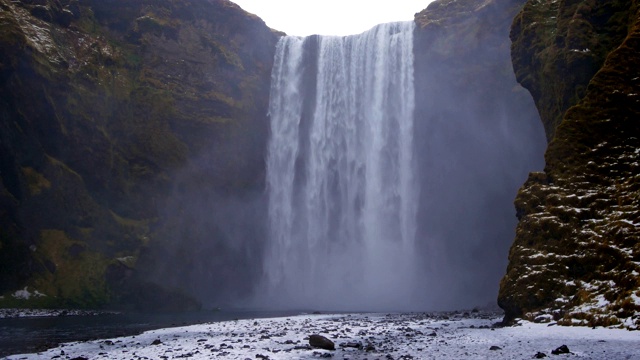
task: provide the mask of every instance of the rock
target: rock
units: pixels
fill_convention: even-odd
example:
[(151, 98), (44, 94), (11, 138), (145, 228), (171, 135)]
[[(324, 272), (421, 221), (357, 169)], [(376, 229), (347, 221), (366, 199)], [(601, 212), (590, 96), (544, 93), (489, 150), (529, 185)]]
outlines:
[[(635, 246), (640, 235), (640, 227), (631, 225), (637, 223), (637, 210), (640, 205), (637, 184), (637, 150), (640, 146), (640, 129), (635, 121), (640, 114), (638, 98), (640, 86), (636, 65), (640, 62), (640, 27), (636, 1), (618, 1), (596, 2), (585, 0), (558, 2), (528, 0), (514, 21), (511, 33), (513, 66), (517, 79), (531, 94), (540, 113), (549, 142), (545, 155), (546, 165), (543, 172), (532, 173), (519, 191), (515, 203), (519, 221), (509, 257), (507, 272), (501, 282), (498, 301), (508, 323), (520, 317), (532, 320), (544, 313), (551, 313), (559, 325), (606, 326), (621, 323), (627, 327), (634, 326), (627, 320), (635, 310), (623, 306), (633, 302), (632, 294), (638, 291), (637, 277), (625, 269), (636, 269), (640, 248)], [(585, 318), (583, 308), (602, 296), (613, 300), (608, 306), (597, 309), (597, 316)], [(602, 289), (597, 285), (605, 282), (616, 277), (616, 285)]]
[(67, 9), (63, 9), (63, 10), (56, 14), (55, 18), (57, 22), (57, 23), (66, 28), (70, 25), (72, 21), (75, 17), (74, 13), (71, 10)]
[(333, 354), (329, 353), (326, 353), (314, 352), (313, 355), (322, 358), (329, 358), (333, 357)]
[(358, 342), (346, 342), (348, 343), (343, 343), (339, 346), (346, 348), (351, 348), (362, 349), (363, 347), (362, 343)]
[(502, 350), (502, 348), (498, 346), (491, 346), (489, 350), (495, 351), (500, 350)]
[(535, 356), (532, 358), (537, 359), (541, 359), (547, 357), (547, 355), (546, 354), (541, 352), (537, 352)]
[(550, 352), (554, 355), (558, 355), (571, 353), (567, 345), (563, 345)]
[(36, 5), (31, 8), (30, 13), (35, 17), (47, 22), (51, 22), (53, 18), (53, 17), (50, 10), (48, 6), (38, 5)]
[(327, 350), (335, 350), (335, 345), (332, 341), (325, 337), (321, 335), (314, 334), (309, 337), (309, 345), (315, 348), (319, 348)]
[(154, 340), (151, 344), (152, 345), (158, 345), (162, 344), (162, 341), (158, 339)]

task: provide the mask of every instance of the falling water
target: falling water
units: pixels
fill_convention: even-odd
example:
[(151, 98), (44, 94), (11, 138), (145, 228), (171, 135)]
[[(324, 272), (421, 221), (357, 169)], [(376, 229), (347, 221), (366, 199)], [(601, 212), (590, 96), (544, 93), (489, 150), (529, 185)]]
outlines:
[(413, 146), (414, 85), (413, 80), (413, 22), (381, 24), (363, 34), (345, 37), (314, 36), (305, 38), (284, 36), (278, 44), (272, 76), (270, 112), (271, 132), (267, 163), (267, 185), (269, 200), (269, 240), (265, 262), (264, 295), (270, 306), (346, 310), (404, 309), (411, 303), (415, 286), (415, 239), (418, 190), (416, 185)]

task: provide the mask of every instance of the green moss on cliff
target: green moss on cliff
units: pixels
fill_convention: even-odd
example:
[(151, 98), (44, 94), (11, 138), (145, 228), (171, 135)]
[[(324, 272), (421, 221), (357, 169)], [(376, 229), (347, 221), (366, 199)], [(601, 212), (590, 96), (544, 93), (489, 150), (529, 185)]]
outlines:
[(35, 257), (46, 271), (33, 281), (33, 287), (47, 296), (52, 297), (62, 306), (79, 307), (83, 308), (104, 306), (108, 301), (109, 297), (104, 275), (108, 262), (102, 255), (90, 251), (84, 243), (69, 238), (62, 230), (42, 230), (40, 244), (37, 248)]
[(48, 180), (41, 174), (36, 171), (30, 167), (26, 167), (22, 169), (22, 170), (27, 182), (31, 196), (36, 196), (40, 194), (44, 190), (51, 188), (51, 182)]
[(515, 19), (511, 30), (512, 54), (516, 76), (519, 82), (530, 91), (537, 104), (549, 141), (553, 138), (566, 110), (577, 103), (585, 94), (586, 87), (593, 76), (601, 67), (607, 55), (620, 44), (626, 35), (629, 24), (630, 1), (597, 1), (593, 0), (573, 1), (528, 1)]
[[(206, 156), (211, 160), (201, 170), (209, 182), (186, 182), (183, 186), (236, 194), (262, 187), (264, 172), (263, 150), (266, 144), (268, 94), (271, 64), (277, 35), (257, 19), (226, 0), (206, 1), (168, 0), (62, 1), (44, 0), (49, 10), (35, 17), (30, 3), (0, 0), (0, 197), (0, 233), (10, 234), (11, 241), (1, 241), (0, 260), (20, 254), (7, 270), (7, 291), (22, 289), (27, 285), (47, 294), (49, 305), (92, 307), (115, 301), (143, 299), (150, 302), (153, 295), (135, 294), (135, 280), (169, 299), (172, 294), (137, 277), (140, 268), (117, 271), (122, 262), (114, 259), (136, 259), (143, 248), (162, 246), (152, 234), (160, 234), (169, 223), (183, 224), (180, 213), (164, 209), (178, 179), (191, 178), (182, 174), (191, 170), (192, 163)], [(190, 267), (188, 259), (175, 265), (177, 269)], [(184, 239), (176, 237), (167, 242), (178, 243)], [(125, 266), (139, 266), (135, 260)], [(187, 299), (174, 293), (176, 299)]]
[[(637, 2), (559, 2), (555, 5), (531, 1), (515, 25), (514, 62), (521, 72), (534, 71), (526, 82), (533, 94), (551, 86), (564, 89), (559, 94), (539, 96), (536, 100), (543, 116), (550, 103), (558, 109), (546, 114), (552, 140), (545, 156), (547, 164), (544, 174), (533, 175), (521, 189), (516, 200), (520, 221), (515, 242), (509, 256), (510, 263), (500, 289), (499, 302), (506, 312), (506, 320), (522, 317), (535, 319), (545, 314), (554, 314), (554, 318), (564, 325), (622, 326), (634, 329), (640, 327), (640, 304), (636, 295), (640, 288), (640, 268), (637, 261), (640, 256), (640, 192), (637, 183), (640, 178), (640, 126), (637, 120), (640, 116), (640, 72), (636, 65), (640, 60), (640, 15)], [(597, 41), (595, 53), (603, 54), (607, 47), (617, 43), (621, 32), (626, 36), (617, 48), (606, 54), (606, 59), (585, 88), (580, 100), (575, 106), (568, 107), (567, 97), (580, 82), (575, 80), (590, 76), (590, 70), (579, 64), (568, 62), (569, 56), (539, 57), (540, 66), (534, 67), (520, 62), (529, 51), (524, 45), (522, 26), (532, 26), (523, 21), (534, 6), (539, 13), (547, 13), (552, 5), (559, 18), (556, 22), (568, 29), (561, 38), (561, 43), (573, 46), (582, 41)], [(546, 69), (559, 58), (570, 76), (540, 80)], [(533, 32), (532, 43), (539, 43), (546, 35)], [(593, 28), (584, 27), (584, 22), (572, 20), (578, 16), (589, 20)], [(559, 126), (552, 120), (551, 114), (563, 116)], [(598, 39), (582, 39), (585, 33)], [(559, 48), (555, 45), (549, 45), (552, 53)], [(532, 294), (531, 287), (540, 289)], [(623, 25), (618, 21), (629, 21)]]

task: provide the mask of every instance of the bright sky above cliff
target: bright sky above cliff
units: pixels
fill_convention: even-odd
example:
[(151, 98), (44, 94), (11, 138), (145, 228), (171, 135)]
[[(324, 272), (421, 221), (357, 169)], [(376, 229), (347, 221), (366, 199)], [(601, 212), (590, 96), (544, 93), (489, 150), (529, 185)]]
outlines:
[(357, 34), (365, 31), (377, 24), (396, 21), (404, 21), (413, 20), (414, 14), (426, 8), (432, 0), (396, 0), (390, 1), (368, 0), (231, 0), (239, 5), (245, 10), (258, 16), (264, 20), (269, 27), (282, 31), (290, 35), (306, 36), (314, 34), (329, 35), (348, 35)]

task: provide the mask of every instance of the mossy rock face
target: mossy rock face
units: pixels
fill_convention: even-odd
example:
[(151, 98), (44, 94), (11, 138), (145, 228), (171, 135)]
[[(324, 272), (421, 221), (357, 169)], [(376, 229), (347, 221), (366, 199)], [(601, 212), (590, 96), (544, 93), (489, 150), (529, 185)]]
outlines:
[[(640, 328), (640, 303), (637, 299), (640, 292), (640, 209), (640, 122), (640, 71), (636, 65), (640, 59), (640, 15), (637, 1), (624, 2), (627, 12), (621, 12), (621, 2), (593, 2), (585, 1), (541, 3), (531, 1), (514, 24), (515, 34), (522, 34), (521, 28), (528, 25), (522, 21), (534, 6), (538, 14), (558, 14), (558, 23), (567, 22), (569, 14), (606, 23), (595, 35), (601, 44), (616, 44), (624, 28), (624, 36), (617, 47), (608, 53), (584, 90), (584, 94), (576, 104), (562, 112), (562, 121), (555, 129), (545, 157), (547, 166), (544, 173), (533, 174), (521, 189), (516, 200), (520, 221), (509, 257), (509, 266), (501, 284), (498, 304), (505, 309), (507, 322), (518, 317), (548, 319), (553, 318), (563, 325), (619, 326), (635, 329)], [(516, 72), (532, 71), (532, 67), (518, 63), (523, 39), (516, 37), (514, 45)], [(562, 95), (556, 98), (537, 97), (537, 103), (542, 115), (545, 105), (551, 102), (561, 110), (566, 97)], [(532, 94), (545, 87), (538, 79), (543, 73), (534, 71), (530, 75)], [(566, 67), (570, 79), (589, 76), (584, 67)], [(565, 83), (557, 78), (553, 81), (576, 89), (576, 83)], [(542, 38), (534, 32), (530, 44), (538, 43)], [(540, 59), (541, 70), (550, 64)], [(617, 22), (628, 19), (624, 27)]]
[[(145, 301), (144, 297), (130, 295), (135, 281), (148, 284), (139, 274), (155, 272), (151, 269), (141, 269), (135, 260), (125, 281), (110, 269), (122, 259), (137, 258), (143, 252), (168, 253), (155, 247), (191, 244), (177, 233), (165, 231), (187, 221), (171, 204), (191, 201), (175, 191), (179, 184), (195, 193), (202, 190), (234, 198), (262, 192), (264, 184), (264, 154), (268, 132), (267, 107), (273, 54), (278, 35), (257, 18), (226, 0), (99, 1), (56, 0), (28, 1), (0, 0), (0, 215), (0, 259), (13, 259), (10, 266), (3, 263), (0, 292), (5, 293), (29, 287), (56, 299), (55, 305), (97, 307), (115, 302), (125, 307), (124, 300)], [(149, 283), (146, 287), (167, 298), (186, 298)], [(81, 250), (78, 258), (52, 255), (66, 248)], [(178, 271), (190, 266), (188, 258), (173, 264)], [(90, 271), (74, 273), (71, 269), (93, 266)], [(211, 212), (219, 205), (211, 202), (204, 210)]]
[(600, 69), (608, 54), (620, 44), (627, 34), (631, 2), (626, 0), (604, 1), (589, 0), (577, 1), (561, 1), (528, 1), (515, 19), (511, 31), (513, 64), (517, 79), (526, 88), (530, 91), (537, 105), (544, 125), (548, 140), (553, 139), (556, 129), (562, 120), (567, 109), (576, 104), (585, 94), (586, 88), (594, 74)]

